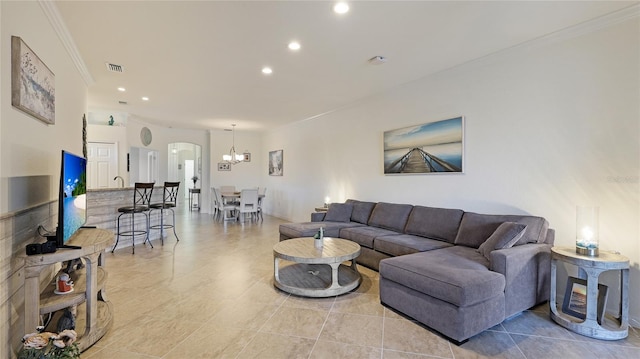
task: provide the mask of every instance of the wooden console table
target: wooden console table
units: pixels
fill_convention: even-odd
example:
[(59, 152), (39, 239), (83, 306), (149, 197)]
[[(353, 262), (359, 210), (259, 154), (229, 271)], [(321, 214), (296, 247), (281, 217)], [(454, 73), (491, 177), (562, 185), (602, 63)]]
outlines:
[[(629, 259), (621, 255), (601, 250), (599, 255), (594, 257), (577, 254), (574, 248), (552, 247), (551, 252), (550, 316), (552, 320), (563, 327), (582, 335), (594, 338), (608, 340), (616, 340), (628, 337), (629, 307), (628, 293), (629, 287)], [(586, 318), (582, 321), (558, 310), (556, 302), (557, 264), (558, 260), (578, 267), (579, 277), (586, 280), (587, 285), (586, 306)], [(598, 277), (602, 272), (615, 270), (620, 271), (620, 300), (619, 305), (620, 317), (612, 321), (603, 319), (602, 323), (598, 323)]]
[[(114, 234), (107, 229), (79, 229), (69, 241), (70, 245), (81, 246), (81, 249), (69, 249), (61, 248), (53, 253), (28, 256), (24, 255), (25, 267), (25, 299), (24, 312), (26, 333), (34, 332), (39, 324), (40, 315), (51, 313), (73, 305), (86, 304), (85, 315), (81, 316), (79, 311), (76, 320), (76, 330), (80, 336), (76, 343), (82, 352), (105, 335), (113, 323), (113, 308), (106, 298), (105, 293), (105, 285), (107, 277), (107, 273), (104, 268), (105, 260), (105, 248), (112, 246), (114, 241)], [(58, 295), (54, 293), (55, 286), (51, 285), (41, 288), (40, 283), (40, 273), (55, 264), (79, 258), (85, 259), (85, 268), (72, 272), (71, 277), (74, 282), (74, 291), (68, 294)], [(83, 322), (85, 327), (83, 333), (81, 326)]]

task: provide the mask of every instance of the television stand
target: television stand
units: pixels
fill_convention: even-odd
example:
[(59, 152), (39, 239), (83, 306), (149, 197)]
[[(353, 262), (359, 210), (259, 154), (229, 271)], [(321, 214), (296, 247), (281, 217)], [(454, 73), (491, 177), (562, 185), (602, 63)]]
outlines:
[[(51, 253), (27, 256), (23, 254), (25, 279), (24, 292), (25, 303), (24, 307), (25, 333), (33, 332), (40, 323), (40, 315), (55, 312), (74, 305), (79, 305), (76, 321), (76, 330), (79, 336), (77, 343), (80, 350), (84, 351), (104, 336), (113, 324), (113, 305), (108, 301), (105, 291), (107, 275), (105, 268), (105, 249), (113, 245), (115, 235), (110, 231), (102, 229), (80, 229), (71, 238), (69, 243), (80, 248), (72, 251), (59, 251)], [(40, 274), (49, 271), (57, 264), (80, 258), (85, 259), (86, 267), (72, 272), (71, 277), (74, 282), (74, 292), (63, 295), (54, 294), (55, 285), (40, 285)]]

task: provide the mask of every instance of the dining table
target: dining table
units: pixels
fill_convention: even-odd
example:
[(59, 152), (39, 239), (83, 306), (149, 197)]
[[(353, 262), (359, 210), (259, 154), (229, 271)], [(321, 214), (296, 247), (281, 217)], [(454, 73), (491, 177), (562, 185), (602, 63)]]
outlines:
[[(240, 200), (241, 196), (241, 192), (239, 191), (235, 191), (233, 192), (222, 192), (220, 193), (222, 198), (223, 203), (226, 204), (239, 205)], [(260, 194), (258, 195), (259, 203), (261, 199), (265, 197), (265, 194)]]

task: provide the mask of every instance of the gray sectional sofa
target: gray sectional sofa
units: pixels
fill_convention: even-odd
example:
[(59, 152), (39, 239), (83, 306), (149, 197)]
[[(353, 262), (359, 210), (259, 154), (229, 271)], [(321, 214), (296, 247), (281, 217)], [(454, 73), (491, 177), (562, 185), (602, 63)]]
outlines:
[(332, 204), (326, 213), (313, 213), (311, 222), (281, 224), (280, 239), (312, 236), (323, 226), (325, 236), (344, 238), (358, 243), (362, 248), (358, 263), (379, 271), (380, 277), (380, 299), (383, 304), (414, 319), (457, 342), (462, 342), (520, 312), (548, 300), (550, 278), (550, 250), (554, 240), (554, 232), (543, 217), (523, 215), (495, 215), (481, 214), (455, 209), (435, 208), (405, 204), (379, 203), (348, 200), (342, 204)]

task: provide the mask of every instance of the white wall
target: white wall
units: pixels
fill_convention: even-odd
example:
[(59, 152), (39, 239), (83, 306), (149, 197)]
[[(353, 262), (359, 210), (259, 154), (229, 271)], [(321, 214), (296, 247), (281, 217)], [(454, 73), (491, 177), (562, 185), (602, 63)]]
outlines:
[[(618, 251), (631, 259), (631, 315), (640, 319), (640, 156), (639, 21), (635, 16), (632, 20), (575, 38), (541, 43), (512, 50), (420, 80), (321, 117), (271, 130), (264, 136), (263, 151), (284, 149), (284, 177), (265, 177), (264, 183), (271, 190), (264, 212), (293, 221), (308, 220), (310, 212), (328, 196), (336, 202), (350, 198), (455, 208), (486, 213), (518, 214), (525, 213), (544, 216), (556, 230), (556, 246), (575, 246), (575, 206), (583, 204), (600, 205), (601, 245), (603, 249)], [(465, 139), (465, 173), (456, 175), (382, 175), (382, 136), (384, 131), (459, 116), (466, 116)], [(617, 290), (616, 281), (607, 284)]]
[[(7, 194), (0, 197), (0, 214), (9, 211), (15, 211), (31, 205), (57, 198), (57, 191), (61, 156), (59, 151), (63, 149), (82, 155), (82, 118), (86, 111), (87, 88), (38, 3), (6, 2), (2, 1), (3, 15), (1, 23), (2, 45), (0, 81), (2, 92), (0, 115), (1, 125), (0, 193)], [(48, 125), (11, 106), (11, 35), (20, 37), (55, 75), (56, 104), (55, 125)]]
[[(25, 330), (23, 313), (24, 301), (24, 274), (23, 263), (16, 255), (24, 253), (25, 244), (34, 241), (38, 224), (54, 227), (56, 210), (52, 204), (38, 205), (57, 199), (60, 172), (61, 150), (65, 149), (78, 154), (82, 154), (82, 118), (87, 106), (87, 87), (38, 2), (0, 1), (0, 204), (0, 297), (0, 357), (9, 358), (14, 356), (14, 350), (24, 333), (31, 332), (33, 328)], [(56, 105), (55, 125), (47, 125), (11, 106), (11, 35), (21, 37), (55, 75)]]
[(263, 187), (263, 174), (267, 172), (267, 167), (262, 164), (267, 155), (263, 152), (262, 139), (262, 134), (258, 132), (244, 131), (235, 129), (235, 148), (237, 153), (241, 154), (247, 151), (251, 154), (251, 162), (244, 162), (231, 166), (231, 171), (218, 171), (218, 163), (222, 161), (222, 156), (228, 153), (233, 143), (232, 132), (221, 130), (209, 130), (211, 143), (210, 145), (211, 151), (211, 185), (217, 187), (228, 185), (235, 185), (238, 190), (245, 188), (259, 187)]

